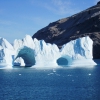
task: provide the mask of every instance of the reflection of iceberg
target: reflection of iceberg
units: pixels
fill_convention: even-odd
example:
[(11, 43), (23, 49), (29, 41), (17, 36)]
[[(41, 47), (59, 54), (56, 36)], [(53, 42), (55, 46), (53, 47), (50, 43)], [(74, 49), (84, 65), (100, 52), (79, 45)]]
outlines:
[(33, 40), (30, 35), (26, 35), (26, 37), (22, 40), (15, 40), (13, 46), (8, 42), (7, 41), (7, 40), (0, 38), (0, 64), (4, 63), (6, 65), (11, 65), (9, 66), (17, 65), (24, 66), (22, 65), (30, 66), (43, 67), (51, 66), (66, 65), (84, 65), (85, 62), (85, 65), (96, 65), (96, 64), (92, 59), (92, 47), (93, 43), (91, 39), (89, 37), (85, 37), (74, 40), (64, 45), (63, 46), (59, 51), (58, 47), (55, 44), (51, 45), (53, 44), (45, 43), (44, 40), (42, 40), (39, 41), (36, 39)]

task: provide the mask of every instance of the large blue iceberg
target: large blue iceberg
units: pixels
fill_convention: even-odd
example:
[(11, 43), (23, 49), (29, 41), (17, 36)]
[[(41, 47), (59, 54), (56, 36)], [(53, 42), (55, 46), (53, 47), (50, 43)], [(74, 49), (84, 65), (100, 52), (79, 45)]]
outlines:
[(10, 67), (7, 68), (12, 68), (12, 66), (16, 65), (21, 66), (25, 66), (42, 67), (51, 67), (66, 66), (91, 65), (96, 65), (96, 63), (91, 59), (93, 58), (92, 53), (93, 42), (88, 36), (86, 37), (80, 38), (69, 42), (69, 43), (64, 44), (60, 50), (57, 46), (58, 45), (46, 43), (44, 42), (46, 41), (42, 40), (32, 39), (31, 36), (27, 35), (26, 35), (24, 39), (20, 40), (18, 40), (16, 39), (12, 45), (5, 39), (4, 38), (0, 38), (0, 65), (5, 65)]

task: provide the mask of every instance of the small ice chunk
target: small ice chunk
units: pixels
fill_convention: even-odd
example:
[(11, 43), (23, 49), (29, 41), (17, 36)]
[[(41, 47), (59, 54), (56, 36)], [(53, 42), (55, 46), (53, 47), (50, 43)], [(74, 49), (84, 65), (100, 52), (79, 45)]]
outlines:
[(57, 74), (55, 75), (60, 76), (60, 74)]
[(49, 73), (51, 74), (47, 74), (49, 75), (53, 75), (55, 73)]
[(91, 76), (91, 73), (90, 73), (87, 75)]
[(56, 71), (54, 68), (53, 70), (54, 74)]
[(66, 76), (73, 76), (69, 74), (69, 75)]
[(19, 76), (21, 75), (20, 73)]

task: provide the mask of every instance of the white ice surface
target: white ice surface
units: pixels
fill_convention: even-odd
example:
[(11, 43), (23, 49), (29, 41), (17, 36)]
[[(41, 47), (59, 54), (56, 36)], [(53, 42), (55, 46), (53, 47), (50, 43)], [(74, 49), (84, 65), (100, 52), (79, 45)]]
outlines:
[[(59, 51), (58, 47), (54, 44), (45, 43), (45, 41), (43, 40), (38, 41), (37, 39), (32, 40), (31, 36), (27, 35), (26, 36), (25, 38), (21, 40), (17, 40), (17, 39), (14, 41), (13, 46), (9, 43), (6, 39), (0, 38), (0, 64), (5, 63), (5, 65), (13, 66), (15, 64), (19, 64), (20, 66), (29, 65), (35, 65), (32, 67), (57, 67), (59, 65), (57, 61), (58, 61), (58, 59), (62, 61), (62, 58), (69, 63), (66, 65), (71, 66), (69, 65), (73, 66), (75, 65), (75, 66), (79, 65), (80, 66), (85, 64), (86, 65), (96, 65), (96, 63), (91, 59), (93, 58), (92, 53), (93, 42), (88, 36), (86, 37), (81, 38), (71, 41), (63, 46)], [(61, 62), (64, 64), (66, 63)]]

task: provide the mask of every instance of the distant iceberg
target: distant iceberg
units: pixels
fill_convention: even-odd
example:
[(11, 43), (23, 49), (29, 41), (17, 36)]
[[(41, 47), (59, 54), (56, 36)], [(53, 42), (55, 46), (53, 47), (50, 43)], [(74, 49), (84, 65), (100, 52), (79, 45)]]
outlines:
[(93, 42), (88, 36), (86, 37), (80, 38), (69, 42), (69, 43), (64, 44), (60, 50), (57, 46), (58, 45), (46, 43), (44, 42), (46, 41), (42, 40), (32, 39), (31, 36), (27, 35), (26, 35), (24, 39), (20, 40), (15, 39), (15, 40), (12, 46), (6, 39), (2, 38), (0, 38), (0, 65), (11, 66), (8, 68), (13, 68), (11, 67), (15, 65), (19, 66), (23, 66), (44, 67), (49, 67), (66, 66), (91, 65), (98, 65), (91, 59), (93, 58), (92, 53)]

